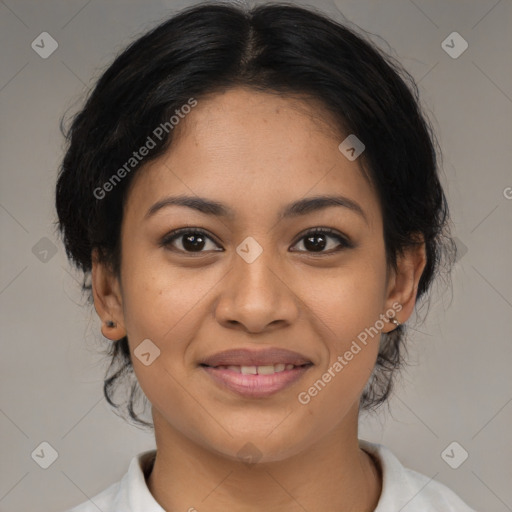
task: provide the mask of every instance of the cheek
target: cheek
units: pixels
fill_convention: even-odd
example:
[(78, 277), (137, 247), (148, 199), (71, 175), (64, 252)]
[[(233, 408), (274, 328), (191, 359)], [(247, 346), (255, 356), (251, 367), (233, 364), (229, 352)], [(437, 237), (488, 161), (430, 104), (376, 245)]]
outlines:
[(138, 339), (150, 338), (159, 343), (165, 344), (167, 349), (169, 345), (168, 340), (177, 337), (176, 333), (183, 329), (184, 319), (196, 316), (202, 305), (202, 301), (215, 286), (216, 280), (214, 275), (198, 271), (198, 269), (181, 269), (174, 267), (172, 268), (162, 252), (156, 258), (135, 249), (123, 262), (123, 308), (128, 336), (132, 338), (134, 343)]
[(371, 375), (378, 353), (382, 323), (380, 316), (383, 312), (383, 300), (385, 288), (385, 267), (374, 263), (382, 260), (361, 257), (349, 265), (339, 267), (328, 276), (322, 275), (316, 279), (309, 277), (307, 292), (307, 306), (311, 313), (311, 321), (315, 324), (318, 337), (324, 341), (326, 356), (316, 374), (307, 384), (305, 401), (311, 398), (309, 406), (320, 414), (328, 414), (326, 410), (332, 411), (335, 416), (344, 413), (339, 409), (345, 409), (356, 401)]
[[(160, 411), (164, 411), (168, 421), (178, 429), (186, 432), (189, 427), (190, 418), (197, 414), (197, 404), (191, 397), (183, 383), (187, 382), (189, 368), (187, 358), (189, 341), (198, 327), (198, 318), (207, 315), (206, 304), (200, 301), (214, 285), (207, 280), (190, 278), (192, 274), (186, 274), (174, 269), (172, 273), (163, 264), (142, 265), (136, 266), (131, 258), (126, 258), (126, 278), (123, 282), (123, 301), (125, 320), (134, 371), (141, 388), (153, 406)], [(150, 353), (148, 365), (136, 354)], [(138, 347), (146, 347), (143, 352)]]
[[(315, 314), (320, 318), (318, 335), (322, 337), (325, 349), (325, 358), (310, 379), (306, 380), (297, 399), (305, 413), (304, 420), (313, 431), (325, 433), (347, 415), (351, 409), (358, 406), (360, 397), (372, 373), (379, 350), (380, 332), (374, 328), (381, 312), (381, 302), (370, 279), (368, 283), (364, 283), (354, 275), (349, 279), (339, 279), (336, 284), (345, 286), (341, 293), (332, 285), (319, 296), (315, 306)], [(374, 277), (367, 273), (368, 278)]]
[(361, 258), (359, 261), (338, 268), (329, 273), (319, 273), (316, 279), (313, 274), (308, 275), (307, 285), (301, 293), (309, 310), (313, 319), (328, 337), (330, 348), (339, 354), (345, 351), (351, 340), (356, 339), (358, 335), (374, 325), (383, 311), (385, 286), (385, 269), (375, 264), (366, 264)]

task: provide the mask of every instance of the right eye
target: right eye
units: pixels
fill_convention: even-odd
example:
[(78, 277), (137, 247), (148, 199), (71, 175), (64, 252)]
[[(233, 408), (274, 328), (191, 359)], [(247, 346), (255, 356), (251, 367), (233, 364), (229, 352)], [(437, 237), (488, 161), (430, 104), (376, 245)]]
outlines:
[[(160, 245), (173, 251), (188, 254), (199, 253), (208, 252), (203, 250), (209, 241), (213, 243), (214, 247), (218, 247), (215, 241), (203, 230), (199, 228), (181, 228), (165, 235), (161, 240)], [(224, 249), (216, 249), (214, 248), (209, 250), (219, 251)]]

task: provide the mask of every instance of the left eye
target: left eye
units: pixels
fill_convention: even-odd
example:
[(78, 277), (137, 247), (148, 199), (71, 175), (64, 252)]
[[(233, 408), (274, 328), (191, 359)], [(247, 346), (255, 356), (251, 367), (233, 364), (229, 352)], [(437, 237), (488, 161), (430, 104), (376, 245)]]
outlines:
[[(342, 249), (351, 247), (351, 244), (343, 237), (333, 230), (324, 228), (320, 229), (318, 228), (308, 232), (300, 238), (299, 242), (301, 242), (306, 249), (307, 252), (330, 252), (328, 253), (336, 252)], [(338, 244), (334, 244), (334, 251), (331, 243), (330, 251), (323, 250), (329, 245), (328, 240), (337, 240)]]

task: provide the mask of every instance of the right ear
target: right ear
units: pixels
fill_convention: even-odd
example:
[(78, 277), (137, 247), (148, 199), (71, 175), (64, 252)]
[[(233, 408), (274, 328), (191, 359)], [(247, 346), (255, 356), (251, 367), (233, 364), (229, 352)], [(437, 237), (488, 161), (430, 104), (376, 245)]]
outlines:
[(92, 262), (91, 281), (95, 309), (102, 322), (101, 329), (103, 336), (113, 341), (118, 340), (126, 336), (126, 333), (122, 303), (122, 295), (119, 280), (108, 265), (100, 260), (98, 251), (95, 247), (92, 252)]

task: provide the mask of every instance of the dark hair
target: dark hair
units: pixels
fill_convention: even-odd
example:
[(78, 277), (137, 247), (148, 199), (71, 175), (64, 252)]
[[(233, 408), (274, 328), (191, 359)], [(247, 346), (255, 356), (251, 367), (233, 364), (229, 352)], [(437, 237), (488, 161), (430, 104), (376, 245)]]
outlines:
[[(335, 121), (341, 134), (355, 134), (366, 146), (359, 160), (362, 171), (378, 193), (384, 225), (384, 237), (388, 267), (396, 269), (397, 256), (407, 247), (417, 244), (420, 234), (426, 245), (427, 263), (419, 282), (417, 300), (423, 296), (440, 270), (443, 256), (455, 258), (456, 247), (449, 235), (448, 205), (437, 172), (437, 141), (418, 101), (418, 88), (412, 77), (395, 59), (376, 48), (369, 39), (315, 11), (285, 3), (269, 4), (249, 8), (216, 2), (199, 4), (184, 10), (137, 39), (120, 54), (100, 78), (81, 111), (76, 114), (68, 131), (61, 127), (68, 143), (56, 186), (56, 204), (58, 223), (68, 257), (84, 274), (83, 290), (91, 303), (91, 249), (98, 248), (100, 257), (119, 277), (120, 261), (120, 230), (126, 193), (135, 173), (142, 165), (162, 154), (170, 145), (173, 133), (169, 128), (144, 160), (136, 165), (100, 199), (97, 192), (148, 138), (158, 126), (166, 125), (173, 114), (191, 99), (242, 86), (288, 97), (298, 97), (320, 102)], [(373, 409), (385, 401), (391, 392), (395, 374), (404, 362), (404, 325), (381, 337), (381, 345), (374, 371), (361, 397), (361, 410)], [(127, 409), (135, 424), (152, 426), (138, 417), (133, 405), (141, 391), (134, 375), (127, 337), (110, 345), (106, 353), (112, 358), (104, 382), (104, 394), (109, 403), (117, 408), (113, 398), (120, 380), (127, 379), (132, 384)]]

